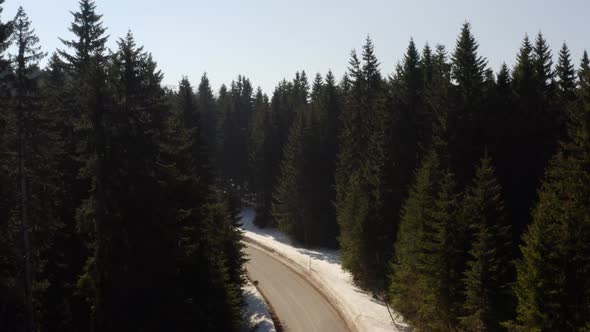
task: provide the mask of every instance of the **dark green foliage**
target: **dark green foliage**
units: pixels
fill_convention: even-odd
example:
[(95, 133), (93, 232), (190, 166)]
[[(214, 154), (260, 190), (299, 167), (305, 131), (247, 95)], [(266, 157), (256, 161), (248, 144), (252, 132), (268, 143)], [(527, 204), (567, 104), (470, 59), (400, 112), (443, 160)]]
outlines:
[(498, 183), (490, 158), (485, 155), (477, 169), (475, 178), (473, 183), (467, 191), (463, 207), (463, 221), (471, 238), (469, 257), (464, 275), (465, 300), (462, 306), (462, 315), (460, 319), (460, 326), (466, 331), (497, 331), (501, 329), (500, 322), (504, 320), (511, 311), (511, 300), (509, 282), (510, 278), (511, 240), (510, 227), (506, 222), (503, 201), (501, 195), (501, 187)]
[(432, 257), (429, 253), (429, 246), (433, 245), (434, 238), (430, 237), (429, 229), (433, 229), (434, 224), (433, 219), (435, 211), (435, 202), (438, 189), (437, 180), (440, 176), (438, 156), (434, 152), (430, 152), (423, 160), (421, 166), (416, 172), (415, 181), (411, 189), (407, 200), (402, 209), (397, 241), (395, 245), (395, 251), (393, 263), (391, 268), (393, 272), (389, 291), (392, 299), (392, 306), (419, 330), (428, 330), (430, 312), (425, 311), (431, 309), (427, 303), (431, 296), (436, 296), (430, 287), (436, 286), (430, 283), (428, 269), (432, 267)]
[[(13, 29), (12, 22), (6, 22), (4, 23), (0, 21), (0, 75), (5, 75), (5, 72), (9, 65), (9, 61), (7, 58), (5, 53), (10, 45), (10, 39)], [(3, 8), (1, 7), (5, 0), (0, 0), (0, 15), (3, 11)]]
[[(141, 330), (146, 331), (179, 330), (236, 331), (242, 328), (242, 287), (245, 281), (244, 262), (238, 220), (239, 208), (236, 199), (230, 200), (215, 187), (198, 109), (215, 103), (205, 81), (196, 99), (187, 79), (178, 95), (168, 94), (162, 87), (162, 75), (151, 55), (137, 45), (131, 33), (117, 42), (117, 50), (107, 56), (105, 48), (106, 38), (93, 1), (82, 1), (71, 28), (75, 39), (63, 43), (73, 51), (53, 56), (43, 72), (36, 66), (42, 55), (37, 45), (38, 41), (23, 10), (19, 9), (14, 25), (13, 43), (17, 46), (11, 73), (0, 77), (2, 89), (12, 94), (2, 94), (2, 122), (1, 154), (11, 156), (0, 161), (0, 235), (3, 240), (0, 246), (0, 331), (85, 331)], [(18, 189), (17, 193), (8, 195), (6, 184)]]
[(485, 143), (480, 127), (486, 126), (482, 117), (485, 111), (486, 96), (485, 92), (485, 76), (487, 61), (477, 53), (479, 46), (472, 33), (470, 23), (464, 23), (451, 58), (451, 78), (457, 83), (453, 85), (452, 94), (453, 107), (449, 117), (449, 131), (451, 135), (449, 144), (452, 163), (457, 175), (459, 183), (465, 185), (472, 176), (472, 165), (477, 161), (483, 150)]
[(198, 110), (201, 118), (202, 132), (209, 151), (215, 151), (216, 149), (215, 143), (216, 143), (219, 136), (218, 129), (218, 116), (215, 103), (215, 100), (206, 72), (202, 77), (196, 92), (196, 101)]
[[(336, 172), (336, 214), (340, 229), (340, 244), (342, 248), (343, 266), (352, 272), (355, 281), (366, 286), (380, 288), (384, 287), (386, 263), (389, 259), (392, 233), (392, 225), (387, 218), (387, 205), (385, 200), (387, 193), (387, 152), (386, 148), (387, 116), (385, 104), (385, 83), (380, 76), (379, 65), (374, 53), (374, 46), (368, 37), (363, 49), (362, 64), (355, 52), (352, 53), (349, 67), (350, 89), (341, 115), (342, 127), (340, 134), (340, 148)], [(362, 213), (357, 213), (350, 210), (348, 205), (363, 207)]]
[(588, 325), (590, 296), (588, 283), (590, 267), (588, 258), (590, 238), (589, 210), (590, 158), (590, 96), (587, 55), (584, 55), (579, 74), (580, 80), (579, 101), (569, 109), (568, 134), (559, 151), (552, 159), (545, 175), (542, 187), (539, 192), (539, 200), (533, 212), (533, 220), (524, 236), (524, 243), (521, 247), (523, 257), (517, 264), (518, 276), (515, 291), (518, 299), (517, 316), (516, 322), (507, 325), (517, 331), (528, 331), (584, 330)]
[(479, 46), (471, 32), (471, 23), (464, 23), (456, 44), (452, 57), (452, 77), (457, 83), (461, 100), (467, 106), (476, 106), (475, 102), (481, 97), (480, 93), (484, 79), (484, 73), (487, 61), (477, 54)]
[[(257, 226), (277, 226), (302, 245), (340, 247), (343, 265), (360, 287), (383, 294), (412, 326), (421, 331), (498, 331), (506, 328), (521, 331), (590, 331), (589, 199), (590, 177), (590, 62), (585, 51), (577, 75), (565, 42), (555, 67), (547, 40), (539, 33), (533, 43), (525, 36), (513, 69), (503, 64), (495, 74), (488, 66), (468, 23), (464, 24), (451, 57), (442, 44), (419, 51), (413, 40), (391, 76), (382, 76), (372, 41), (368, 37), (360, 57), (353, 51), (347, 72), (338, 85), (333, 74), (316, 75), (311, 85), (305, 72), (296, 72), (294, 79), (281, 81), (269, 97), (242, 75), (215, 95), (206, 74), (195, 89), (184, 76), (176, 93), (161, 87), (163, 76), (154, 60), (129, 33), (109, 52), (106, 47), (108, 38), (93, 0), (81, 0), (69, 30), (74, 34), (41, 70), (39, 42), (22, 8), (14, 21), (0, 25), (0, 331), (104, 331), (119, 330), (236, 331), (242, 329), (244, 266), (239, 219), (242, 204), (255, 204)], [(510, 243), (518, 243), (527, 227), (520, 253)], [(488, 152), (498, 166), (497, 179)], [(541, 188), (540, 179), (553, 154)], [(537, 191), (540, 198), (530, 219)], [(15, 54), (6, 55), (11, 43)], [(514, 272), (511, 260), (519, 260)]]
[(575, 96), (576, 81), (574, 67), (571, 59), (571, 55), (569, 50), (566, 44), (564, 43), (559, 53), (559, 59), (555, 70), (558, 81), (557, 82), (557, 89), (561, 103), (566, 105), (570, 102), (574, 100)]
[(300, 111), (296, 116), (286, 144), (284, 148), (284, 155), (281, 167), (281, 174), (277, 182), (276, 192), (273, 196), (273, 204), (272, 211), (273, 217), (279, 228), (287, 234), (293, 237), (297, 241), (309, 245), (309, 238), (307, 234), (312, 230), (306, 224), (311, 218), (309, 209), (305, 197), (310, 191), (306, 184), (306, 153), (305, 149), (307, 145), (303, 111)]
[(93, 0), (79, 0), (79, 11), (73, 13), (74, 19), (69, 29), (78, 39), (69, 41), (61, 39), (65, 46), (74, 50), (74, 54), (70, 54), (64, 51), (59, 52), (62, 57), (78, 72), (83, 72), (88, 70), (88, 66), (93, 57), (98, 55), (105, 50), (105, 44), (108, 38), (105, 34), (106, 30), (102, 25), (101, 18), (103, 16), (96, 13), (96, 6)]
[(268, 97), (262, 93), (261, 89), (258, 89), (255, 97), (253, 118), (252, 123), (252, 130), (250, 138), (250, 154), (249, 158), (250, 178), (251, 189), (254, 195), (256, 210), (257, 211), (255, 222), (258, 226), (265, 227), (270, 221), (270, 215), (274, 177), (270, 175), (274, 168), (272, 157), (275, 143), (274, 139), (277, 134), (273, 122)]
[(221, 178), (227, 183), (227, 189), (240, 191), (246, 184), (248, 177), (248, 168), (243, 166), (248, 164), (249, 159), (248, 146), (252, 124), (252, 115), (254, 106), (253, 99), (254, 92), (250, 80), (243, 76), (238, 76), (237, 80), (232, 82), (229, 90), (219, 95), (219, 100), (218, 111), (221, 118), (219, 122), (220, 138), (218, 145), (218, 153), (216, 159), (219, 164), (219, 170)]
[(552, 55), (549, 45), (541, 32), (539, 32), (535, 40), (534, 52), (532, 56), (534, 71), (536, 75), (536, 80), (537, 84), (532, 87), (537, 89), (538, 93), (546, 100), (551, 92), (554, 78)]
[[(338, 232), (333, 203), (335, 196), (333, 177), (337, 152), (338, 122), (341, 104), (340, 92), (331, 73), (327, 75), (325, 81), (320, 74), (316, 75), (309, 98), (308, 86), (304, 71), (300, 74), (297, 73), (294, 81), (277, 89), (273, 98), (272, 108), (281, 111), (296, 114), (286, 143), (283, 147), (283, 157), (281, 163), (281, 174), (277, 179), (273, 197), (273, 221), (299, 242), (308, 246), (312, 245), (335, 246)], [(284, 120), (285, 116), (280, 117), (275, 113), (274, 120), (263, 135), (278, 141), (280, 135), (274, 129), (282, 126), (280, 122)], [(279, 145), (275, 142), (269, 141), (267, 161), (272, 161), (273, 151)], [(264, 216), (264, 210), (259, 208), (258, 212)], [(272, 170), (272, 164), (266, 168)], [(263, 219), (257, 217), (257, 222)], [(283, 98), (282, 93), (286, 94)]]

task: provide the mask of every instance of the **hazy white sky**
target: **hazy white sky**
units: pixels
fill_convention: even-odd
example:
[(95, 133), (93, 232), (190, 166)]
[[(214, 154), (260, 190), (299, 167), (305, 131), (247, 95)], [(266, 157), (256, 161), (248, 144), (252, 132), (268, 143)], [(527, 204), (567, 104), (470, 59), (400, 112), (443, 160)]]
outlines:
[[(504, 61), (512, 65), (525, 32), (533, 37), (540, 29), (549, 41), (555, 54), (566, 40), (577, 63), (584, 49), (590, 49), (590, 0), (417, 0), (411, 1), (389, 0), (249, 0), (204, 1), (186, 0), (97, 0), (98, 12), (104, 15), (103, 20), (111, 37), (110, 46), (129, 29), (133, 31), (138, 42), (154, 55), (165, 75), (165, 84), (174, 84), (185, 74), (195, 83), (206, 70), (216, 90), (222, 83), (228, 83), (239, 74), (249, 76), (255, 86), (261, 86), (265, 92), (271, 93), (276, 83), (284, 77), (291, 78), (296, 70), (306, 70), (311, 78), (317, 72), (325, 73), (331, 68), (338, 77), (345, 72), (351, 48), (360, 48), (368, 34), (373, 38), (383, 73), (391, 73), (404, 52), (411, 36), (420, 47), (427, 41), (431, 44), (441, 43), (452, 49), (462, 23), (467, 20), (472, 23), (474, 33), (480, 44), (480, 53), (489, 59), (490, 66), (495, 69)], [(70, 11), (77, 9), (77, 0), (6, 0), (2, 17), (3, 21), (13, 17), (19, 5), (23, 6), (32, 20), (45, 51), (51, 52), (62, 45), (57, 37), (72, 38), (71, 33), (67, 30), (72, 19)]]

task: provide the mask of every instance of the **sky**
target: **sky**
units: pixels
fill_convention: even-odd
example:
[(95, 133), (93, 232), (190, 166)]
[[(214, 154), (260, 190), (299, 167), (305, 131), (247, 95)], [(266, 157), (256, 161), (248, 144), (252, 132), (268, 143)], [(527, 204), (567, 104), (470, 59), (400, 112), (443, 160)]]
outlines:
[[(284, 78), (291, 79), (297, 70), (305, 70), (311, 79), (318, 72), (324, 74), (331, 69), (338, 78), (345, 73), (351, 50), (360, 48), (368, 34), (372, 37), (383, 74), (390, 74), (402, 58), (411, 37), (420, 48), (427, 42), (432, 45), (443, 44), (452, 52), (461, 26), (466, 20), (472, 24), (472, 31), (480, 45), (480, 54), (488, 59), (489, 65), (496, 71), (503, 61), (512, 66), (525, 33), (533, 37), (541, 30), (552, 47), (555, 60), (562, 43), (566, 41), (577, 65), (584, 49), (590, 49), (590, 0), (415, 0), (411, 1), (389, 0), (227, 0), (223, 1), (181, 0), (97, 0), (97, 11), (103, 15), (103, 22), (110, 36), (109, 47), (116, 48), (116, 40), (132, 30), (138, 43), (153, 54), (165, 76), (164, 83), (173, 86), (186, 74), (195, 86), (205, 71), (216, 91), (222, 83), (228, 84), (240, 74), (250, 78), (254, 86), (259, 86), (267, 93), (271, 94), (278, 82)], [(19, 6), (23, 6), (33, 23), (45, 51), (50, 53), (63, 46), (57, 37), (72, 39), (73, 35), (68, 30), (72, 17), (71, 12), (78, 8), (77, 0), (5, 0), (1, 21), (11, 20)]]

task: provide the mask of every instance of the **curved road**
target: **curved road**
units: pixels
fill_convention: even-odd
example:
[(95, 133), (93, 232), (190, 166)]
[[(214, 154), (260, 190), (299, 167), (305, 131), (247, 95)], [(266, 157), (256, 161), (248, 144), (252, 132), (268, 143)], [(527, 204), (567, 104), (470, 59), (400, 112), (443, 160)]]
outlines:
[(245, 266), (252, 280), (258, 280), (258, 287), (265, 297), (271, 304), (285, 331), (292, 332), (344, 332), (349, 330), (341, 317), (322, 295), (305, 280), (293, 271), (267, 253), (248, 244), (244, 251), (248, 256), (249, 260)]

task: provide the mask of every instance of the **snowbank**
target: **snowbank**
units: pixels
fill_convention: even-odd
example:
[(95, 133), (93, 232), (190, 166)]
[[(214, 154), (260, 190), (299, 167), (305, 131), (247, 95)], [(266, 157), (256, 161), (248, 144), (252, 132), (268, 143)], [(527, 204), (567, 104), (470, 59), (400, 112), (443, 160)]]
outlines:
[(276, 332), (276, 330), (270, 314), (269, 309), (262, 296), (257, 289), (252, 283), (248, 282), (243, 288), (243, 292), (246, 302), (246, 309), (244, 314), (245, 318), (249, 323), (249, 331), (262, 332)]
[(294, 246), (286, 235), (275, 229), (259, 229), (252, 223), (256, 212), (251, 208), (247, 208), (242, 211), (242, 219), (244, 235), (247, 239), (271, 249), (299, 267), (309, 279), (321, 289), (341, 312), (352, 327), (361, 332), (410, 331), (409, 328), (395, 312), (392, 313), (395, 319), (395, 323), (392, 322), (391, 317), (384, 303), (378, 300), (374, 299), (372, 295), (360, 289), (353, 284), (351, 275), (342, 269), (341, 265), (340, 252), (336, 250), (323, 249), (311, 250)]

